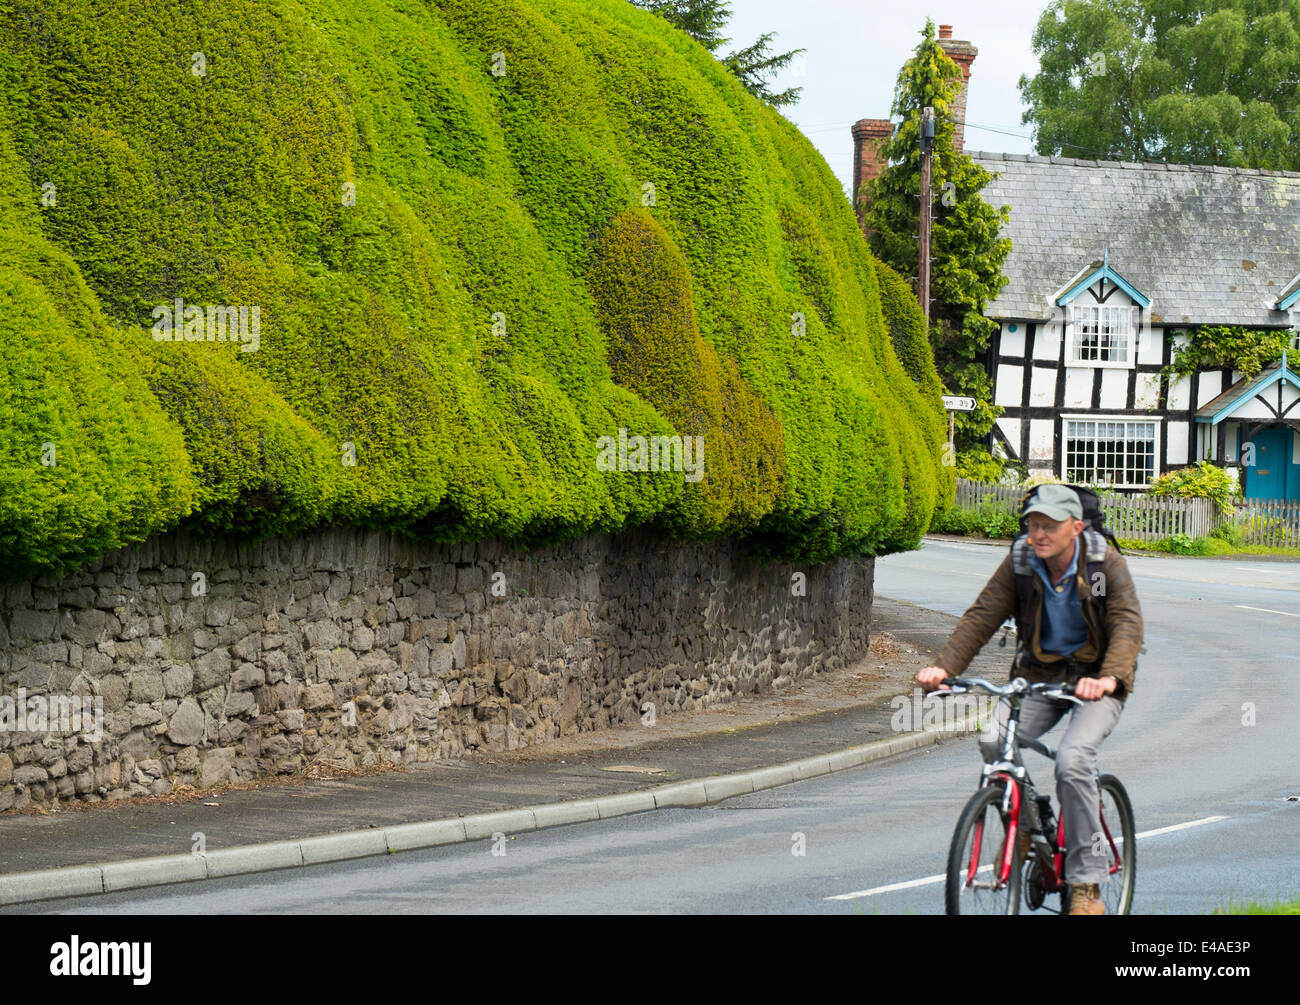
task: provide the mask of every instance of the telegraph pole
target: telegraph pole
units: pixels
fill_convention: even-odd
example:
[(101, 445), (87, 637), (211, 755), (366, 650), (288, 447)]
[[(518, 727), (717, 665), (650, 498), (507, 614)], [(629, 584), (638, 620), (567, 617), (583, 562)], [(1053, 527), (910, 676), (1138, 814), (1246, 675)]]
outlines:
[(923, 314), (928, 325), (930, 318), (930, 294), (931, 180), (931, 167), (935, 129), (934, 107), (926, 106), (923, 111), (920, 133), (921, 155), (921, 190), (919, 240), (918, 293)]

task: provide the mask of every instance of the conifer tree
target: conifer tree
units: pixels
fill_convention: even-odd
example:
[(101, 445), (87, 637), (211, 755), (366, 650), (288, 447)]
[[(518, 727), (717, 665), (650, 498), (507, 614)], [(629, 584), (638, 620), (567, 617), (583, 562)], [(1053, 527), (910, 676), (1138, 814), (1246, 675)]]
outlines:
[(881, 155), (888, 164), (869, 187), (867, 216), (872, 251), (904, 276), (915, 276), (918, 270), (921, 166), (920, 131), (923, 108), (935, 108), (935, 133), (932, 164), (931, 307), (930, 341), (938, 370), (948, 393), (976, 398), (976, 411), (957, 414), (956, 425), (959, 475), (990, 475), (987, 439), (1000, 409), (992, 404), (992, 384), (984, 360), (996, 323), (983, 316), (984, 309), (1007, 281), (1000, 271), (1012, 246), (1010, 240), (999, 236), (1000, 225), (1009, 220), (1009, 207), (993, 208), (979, 194), (994, 176), (954, 147), (953, 108), (962, 83), (961, 70), (938, 45), (933, 22), (927, 19), (921, 42), (899, 73), (891, 112), (896, 124), (892, 136), (882, 144)]

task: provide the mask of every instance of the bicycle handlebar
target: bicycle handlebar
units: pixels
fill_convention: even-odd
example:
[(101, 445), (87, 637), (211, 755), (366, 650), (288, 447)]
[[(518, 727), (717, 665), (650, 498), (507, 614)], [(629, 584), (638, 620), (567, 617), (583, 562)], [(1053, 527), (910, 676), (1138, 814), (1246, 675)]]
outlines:
[(1049, 683), (1039, 682), (1031, 683), (1024, 678), (1018, 676), (1005, 686), (999, 686), (981, 678), (949, 678), (944, 679), (941, 683), (948, 686), (949, 690), (935, 690), (931, 694), (960, 694), (978, 688), (1000, 696), (1019, 694), (1041, 694), (1050, 698), (1068, 700), (1083, 705), (1083, 701), (1075, 696), (1075, 686), (1068, 683)]

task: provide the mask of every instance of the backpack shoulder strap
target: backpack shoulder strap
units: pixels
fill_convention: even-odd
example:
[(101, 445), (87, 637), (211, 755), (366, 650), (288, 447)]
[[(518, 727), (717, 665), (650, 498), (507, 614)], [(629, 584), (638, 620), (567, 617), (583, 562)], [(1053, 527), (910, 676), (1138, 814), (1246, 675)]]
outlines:
[(1103, 568), (1109, 542), (1106, 535), (1088, 526), (1084, 531), (1084, 557), (1086, 561), (1086, 572), (1085, 581), (1090, 588), (1097, 583), (1102, 584), (1102, 589), (1094, 593), (1090, 590), (1090, 599), (1098, 611), (1102, 636), (1103, 650), (1108, 647), (1109, 637), (1105, 620), (1106, 612), (1105, 577)]
[(1103, 534), (1090, 527), (1086, 527), (1083, 532), (1085, 561), (1089, 564), (1104, 562), (1109, 542)]
[(1014, 539), (1011, 548), (1011, 554), (1016, 593), (1016, 612), (1014, 616), (1017, 623), (1018, 636), (1022, 638), (1027, 630), (1027, 624), (1024, 620), (1026, 613), (1034, 575), (1029, 559), (1032, 553), (1027, 534), (1021, 533)]
[(1011, 546), (1011, 552), (1013, 567), (1013, 571), (1017, 577), (1032, 575), (1032, 568), (1029, 563), (1029, 559), (1032, 554), (1027, 535), (1022, 533), (1016, 536)]

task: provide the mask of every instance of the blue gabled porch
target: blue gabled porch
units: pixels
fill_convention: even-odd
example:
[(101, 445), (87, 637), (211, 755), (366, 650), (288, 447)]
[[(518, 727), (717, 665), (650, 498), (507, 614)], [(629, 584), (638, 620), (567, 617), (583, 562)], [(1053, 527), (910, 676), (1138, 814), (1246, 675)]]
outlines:
[(1202, 407), (1193, 416), (1197, 426), (1196, 457), (1210, 459), (1240, 472), (1244, 497), (1251, 499), (1300, 500), (1300, 376), (1289, 370), (1285, 351), (1282, 360), (1254, 377), (1242, 379)]

